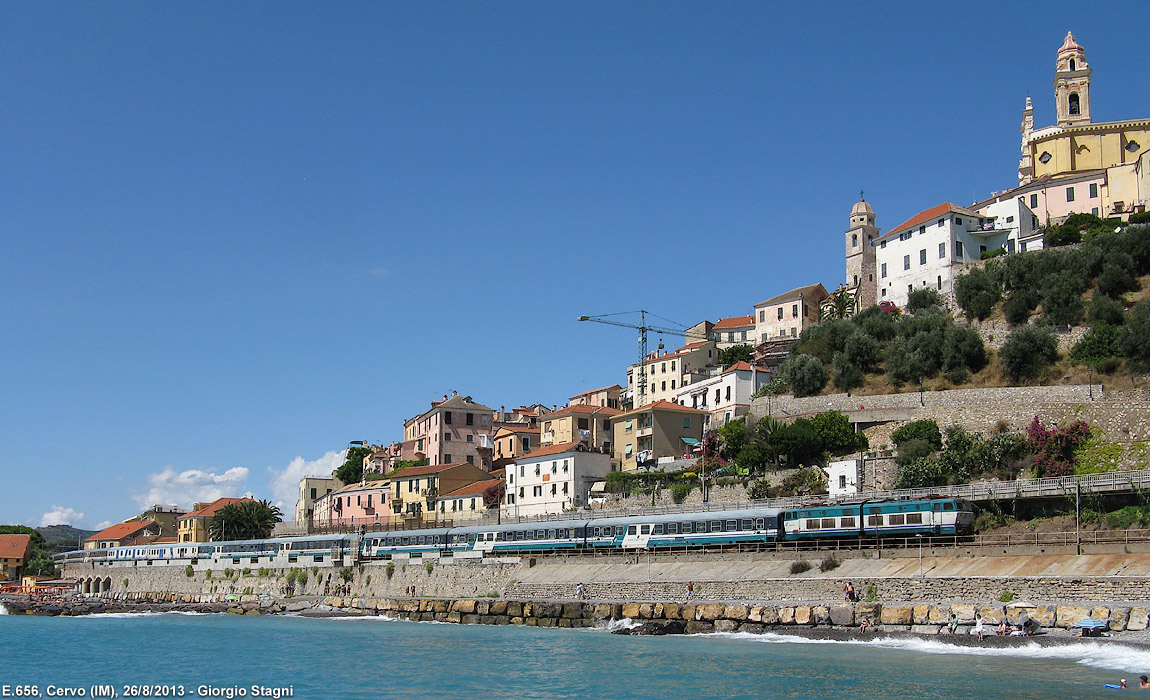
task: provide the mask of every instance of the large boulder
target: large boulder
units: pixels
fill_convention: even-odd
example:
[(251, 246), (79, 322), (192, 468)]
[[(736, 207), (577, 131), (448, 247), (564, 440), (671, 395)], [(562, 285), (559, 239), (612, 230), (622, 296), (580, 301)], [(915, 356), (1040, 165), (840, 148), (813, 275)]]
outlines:
[(1146, 630), (1148, 626), (1148, 609), (1143, 607), (1135, 607), (1130, 609), (1129, 615), (1126, 624), (1126, 629), (1130, 631), (1139, 631)]
[(1084, 607), (1067, 605), (1059, 605), (1056, 610), (1055, 626), (1061, 628), (1072, 628), (1075, 623), (1084, 618), (1090, 617), (1090, 610)]
[(910, 626), (913, 622), (913, 614), (914, 610), (913, 606), (907, 605), (901, 606), (884, 606), (880, 612), (879, 623), (886, 625), (895, 625)]
[(829, 618), (832, 625), (839, 627), (848, 627), (854, 625), (854, 606), (847, 604), (835, 605), (829, 609)]

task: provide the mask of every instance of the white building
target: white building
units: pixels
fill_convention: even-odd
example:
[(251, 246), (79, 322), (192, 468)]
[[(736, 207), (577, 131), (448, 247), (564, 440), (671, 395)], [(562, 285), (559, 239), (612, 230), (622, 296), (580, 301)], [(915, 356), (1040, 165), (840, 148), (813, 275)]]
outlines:
[(828, 494), (831, 499), (854, 495), (860, 492), (862, 485), (862, 459), (852, 459), (830, 462), (827, 469), (828, 475)]
[(1005, 220), (1011, 213), (996, 217), (984, 216), (972, 210), (945, 203), (920, 213), (874, 240), (878, 273), (878, 300), (905, 306), (910, 291), (927, 288), (934, 289), (945, 297), (953, 295), (954, 265), (978, 261), (982, 252), (1005, 246), (1011, 230)]
[(756, 368), (744, 361), (733, 365), (716, 376), (685, 387), (678, 394), (676, 403), (709, 412), (705, 419), (704, 430), (716, 428), (745, 414), (748, 410), (753, 394), (767, 384), (771, 378), (771, 372)]
[(604, 478), (611, 472), (611, 456), (586, 450), (578, 441), (543, 448), (518, 459), (506, 468), (506, 491), (503, 514), (509, 518), (555, 514), (586, 505), (591, 484)]

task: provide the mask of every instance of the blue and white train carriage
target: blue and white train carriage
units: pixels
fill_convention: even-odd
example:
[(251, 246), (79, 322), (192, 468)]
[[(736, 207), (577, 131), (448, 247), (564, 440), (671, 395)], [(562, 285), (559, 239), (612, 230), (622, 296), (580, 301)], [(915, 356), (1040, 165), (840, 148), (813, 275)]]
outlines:
[(941, 535), (964, 535), (973, 533), (974, 516), (971, 503), (962, 499), (931, 499), (881, 502), (865, 502), (860, 504), (837, 506), (813, 506), (786, 510), (782, 516), (783, 539), (790, 540), (842, 537), (865, 538), (887, 536)]
[(618, 549), (654, 549), (668, 547), (713, 546), (774, 542), (778, 534), (779, 509), (771, 508), (746, 509), (598, 519), (588, 523), (588, 545), (592, 547), (606, 547)]

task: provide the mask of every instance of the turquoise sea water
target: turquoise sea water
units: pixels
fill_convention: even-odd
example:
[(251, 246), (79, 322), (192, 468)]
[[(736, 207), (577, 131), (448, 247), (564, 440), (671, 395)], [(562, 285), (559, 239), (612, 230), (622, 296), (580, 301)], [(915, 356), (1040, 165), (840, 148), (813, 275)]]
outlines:
[(90, 688), (94, 684), (114, 684), (122, 698), (125, 685), (184, 686), (184, 697), (202, 697), (200, 686), (218, 689), (213, 697), (226, 697), (227, 690), (240, 686), (252, 698), (251, 685), (294, 688), (294, 698), (529, 698), (607, 698), (630, 699), (695, 698), (794, 698), (846, 700), (885, 698), (1076, 698), (1108, 695), (1101, 685), (1150, 671), (1150, 651), (1109, 642), (1052, 648), (974, 649), (923, 639), (879, 639), (867, 642), (810, 642), (780, 635), (708, 635), (684, 637), (633, 637), (612, 635), (603, 630), (570, 630), (400, 622), (377, 618), (311, 619), (287, 616), (245, 617), (228, 615), (150, 614), (63, 618), (0, 616), (0, 685), (28, 685)]

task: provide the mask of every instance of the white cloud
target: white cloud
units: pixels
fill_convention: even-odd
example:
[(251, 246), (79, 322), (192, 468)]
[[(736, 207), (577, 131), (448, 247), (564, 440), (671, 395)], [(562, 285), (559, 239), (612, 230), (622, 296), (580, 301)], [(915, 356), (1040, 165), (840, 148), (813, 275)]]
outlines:
[(271, 478), (273, 497), (276, 505), (280, 507), (286, 520), (294, 519), (295, 507), (298, 500), (299, 480), (305, 476), (320, 476), (329, 477), (333, 471), (342, 465), (346, 458), (346, 450), (328, 452), (318, 459), (309, 461), (299, 455), (281, 470), (268, 467)]
[(106, 528), (112, 526), (113, 522), (109, 520), (105, 520), (95, 525), (94, 529), (98, 530), (102, 530)]
[(132, 498), (142, 509), (154, 505), (173, 505), (188, 506), (195, 502), (209, 502), (222, 497), (235, 497), (240, 494), (250, 471), (244, 467), (234, 467), (221, 474), (196, 469), (177, 472), (172, 467), (166, 467), (162, 472), (150, 474), (148, 478), (149, 490), (143, 493), (132, 494)]
[(44, 527), (54, 525), (77, 525), (83, 521), (85, 517), (84, 513), (78, 512), (72, 508), (52, 505), (52, 510), (43, 514), (40, 521), (40, 527)]

